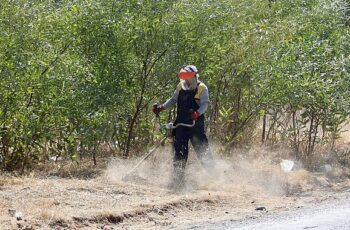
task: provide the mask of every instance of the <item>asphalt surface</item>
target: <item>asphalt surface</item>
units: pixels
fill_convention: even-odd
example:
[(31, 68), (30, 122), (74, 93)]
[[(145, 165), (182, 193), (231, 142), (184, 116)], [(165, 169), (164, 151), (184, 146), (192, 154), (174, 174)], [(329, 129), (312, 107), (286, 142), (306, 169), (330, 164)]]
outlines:
[(316, 204), (312, 207), (295, 209), (290, 211), (284, 211), (270, 215), (269, 212), (261, 211), (266, 213), (262, 216), (257, 218), (251, 218), (235, 221), (230, 220), (213, 223), (207, 223), (202, 225), (192, 226), (186, 229), (194, 229), (221, 230), (225, 229), (246, 230), (281, 230), (279, 229), (288, 230), (298, 230), (302, 229), (323, 230), (350, 230), (350, 199), (345, 199), (341, 200), (336, 200), (330, 201), (320, 204)]

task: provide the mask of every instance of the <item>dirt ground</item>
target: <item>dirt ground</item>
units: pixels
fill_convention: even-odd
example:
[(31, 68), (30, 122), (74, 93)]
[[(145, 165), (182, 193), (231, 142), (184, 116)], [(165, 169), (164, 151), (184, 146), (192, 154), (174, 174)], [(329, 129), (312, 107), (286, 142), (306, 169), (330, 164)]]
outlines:
[(295, 209), (311, 205), (330, 199), (337, 199), (348, 195), (350, 191), (350, 182), (344, 174), (344, 170), (335, 169), (330, 166), (326, 167), (324, 171), (313, 173), (306, 171), (296, 162), (292, 171), (286, 173), (282, 171), (278, 159), (270, 160), (268, 151), (254, 150), (259, 153), (259, 157), (251, 158), (240, 155), (234, 160), (222, 156), (216, 158), (217, 174), (211, 175), (203, 170), (198, 161), (192, 154), (187, 166), (186, 185), (184, 189), (178, 192), (167, 189), (171, 172), (171, 158), (168, 149), (162, 149), (154, 156), (144, 162), (128, 182), (121, 179), (137, 162), (117, 159), (109, 159), (105, 168), (97, 173), (84, 178), (79, 178), (73, 175), (63, 176), (63, 174), (44, 173), (21, 177), (0, 176), (0, 229), (104, 229), (181, 229), (187, 229), (191, 226), (223, 220), (239, 220), (243, 218), (253, 218), (282, 210)]

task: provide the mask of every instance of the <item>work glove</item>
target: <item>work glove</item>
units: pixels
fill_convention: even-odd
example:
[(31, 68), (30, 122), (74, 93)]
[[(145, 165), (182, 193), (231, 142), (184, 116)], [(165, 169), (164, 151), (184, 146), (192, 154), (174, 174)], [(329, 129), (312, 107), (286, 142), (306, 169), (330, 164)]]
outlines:
[(164, 110), (164, 107), (161, 105), (154, 105), (152, 111), (158, 116), (160, 112)]
[(198, 121), (198, 117), (199, 118), (201, 114), (197, 111), (196, 111), (192, 113), (191, 116), (192, 120), (196, 121), (197, 119)]

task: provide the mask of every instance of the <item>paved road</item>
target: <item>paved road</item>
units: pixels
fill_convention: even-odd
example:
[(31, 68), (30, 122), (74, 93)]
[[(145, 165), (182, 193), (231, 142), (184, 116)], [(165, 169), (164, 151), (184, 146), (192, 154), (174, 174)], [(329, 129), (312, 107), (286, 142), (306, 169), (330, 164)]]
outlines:
[(254, 229), (263, 230), (298, 230), (302, 229), (321, 230), (350, 230), (350, 200), (338, 200), (336, 201), (329, 201), (313, 207), (296, 209), (298, 210), (280, 212), (277, 214), (267, 214), (264, 216), (256, 219), (252, 219), (237, 221), (228, 221), (206, 224), (202, 226), (193, 226), (188, 229), (200, 229), (221, 230), (225, 229), (246, 230), (256, 230)]

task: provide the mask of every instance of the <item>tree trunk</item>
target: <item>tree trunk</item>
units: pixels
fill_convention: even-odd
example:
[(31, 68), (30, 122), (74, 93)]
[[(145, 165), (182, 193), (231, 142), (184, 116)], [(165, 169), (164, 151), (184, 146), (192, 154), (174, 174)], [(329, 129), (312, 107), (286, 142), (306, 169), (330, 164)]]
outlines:
[(314, 114), (312, 114), (311, 117), (309, 129), (308, 136), (308, 144), (307, 150), (306, 152), (308, 157), (311, 153), (312, 137), (313, 130), (314, 116)]
[(97, 165), (96, 154), (96, 150), (97, 152), (96, 147), (95, 145), (93, 148), (93, 162), (95, 167)]
[[(128, 135), (126, 143), (125, 150), (123, 156), (124, 158), (128, 158), (130, 149), (131, 142), (133, 135), (135, 125), (138, 117), (145, 106), (143, 105), (145, 92), (148, 79), (154, 66), (165, 53), (166, 53), (167, 49), (166, 49), (151, 63), (150, 64), (147, 60), (149, 57), (149, 55), (146, 55), (145, 59), (143, 62), (142, 72), (140, 75), (141, 89), (140, 93), (139, 98), (136, 104), (136, 109), (133, 115), (129, 125), (128, 131)], [(144, 104), (147, 105), (147, 103)]]
[(261, 141), (263, 145), (265, 143), (266, 135), (265, 137), (266, 133), (266, 122), (267, 118), (266, 114), (266, 110), (264, 111), (263, 120), (262, 134), (262, 138)]
[(295, 154), (295, 156), (298, 156), (299, 154), (299, 145), (297, 129), (296, 124), (297, 120), (296, 122), (296, 111), (293, 111), (292, 116), (293, 133), (293, 142), (295, 143), (293, 143)]

